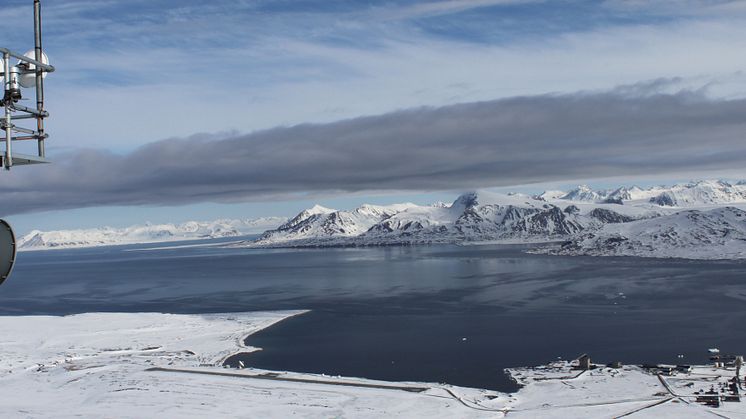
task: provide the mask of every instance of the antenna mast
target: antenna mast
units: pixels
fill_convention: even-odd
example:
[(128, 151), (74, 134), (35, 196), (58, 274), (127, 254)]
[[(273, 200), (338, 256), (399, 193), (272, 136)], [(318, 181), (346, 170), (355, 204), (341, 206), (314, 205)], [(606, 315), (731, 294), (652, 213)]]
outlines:
[[(22, 54), (0, 47), (0, 72), (0, 82), (3, 86), (0, 107), (4, 108), (4, 116), (0, 121), (0, 130), (4, 131), (5, 139), (5, 153), (0, 156), (0, 165), (7, 170), (16, 165), (47, 163), (45, 156), (45, 139), (49, 137), (45, 131), (44, 120), (50, 115), (44, 108), (44, 77), (54, 70), (42, 48), (41, 8), (40, 0), (34, 0), (34, 49)], [(0, 285), (8, 278), (15, 263), (16, 253), (16, 239), (11, 227), (5, 220), (0, 220)], [(37, 155), (25, 155), (13, 152), (13, 142), (37, 140)], [(23, 97), (22, 88), (31, 88), (35, 86), (36, 98), (36, 108), (27, 107), (18, 103)], [(29, 119), (36, 120), (36, 129), (18, 126), (14, 122)], [(16, 65), (11, 65), (11, 59), (19, 60)]]
[[(0, 102), (0, 106), (4, 107), (4, 118), (1, 123), (5, 134), (5, 152), (0, 159), (0, 164), (7, 170), (16, 165), (47, 163), (45, 156), (45, 139), (49, 137), (44, 128), (44, 119), (50, 115), (44, 108), (44, 79), (48, 73), (52, 72), (56, 69), (50, 65), (47, 57), (42, 48), (41, 6), (39, 0), (34, 0), (34, 30), (35, 44), (34, 49), (22, 54), (14, 52), (7, 48), (0, 48), (2, 56), (2, 71), (0, 77), (4, 82), (3, 96)], [(13, 153), (12, 146), (14, 141), (27, 141), (36, 139), (38, 146), (36, 155), (26, 155)], [(22, 98), (22, 88), (30, 88), (35, 86), (36, 95), (36, 107), (32, 108), (24, 106), (18, 103)], [(17, 125), (13, 122), (26, 119), (36, 119), (36, 129), (25, 128)], [(19, 60), (16, 65), (10, 65), (12, 57)]]
[[(35, 60), (41, 62), (44, 56), (42, 49), (41, 5), (39, 0), (34, 0), (34, 31), (35, 43), (34, 56)], [(44, 114), (44, 79), (43, 74), (40, 78), (40, 72), (37, 72), (35, 79), (37, 110), (39, 115)], [(45, 158), (45, 144), (44, 117), (40, 115), (37, 119), (37, 132), (39, 136), (38, 141), (38, 157)]]

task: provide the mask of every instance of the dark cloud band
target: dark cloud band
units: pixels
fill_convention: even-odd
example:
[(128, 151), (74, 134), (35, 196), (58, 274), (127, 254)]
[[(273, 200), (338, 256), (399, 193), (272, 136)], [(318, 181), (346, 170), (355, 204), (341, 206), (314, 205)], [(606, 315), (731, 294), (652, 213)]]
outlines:
[(524, 97), (435, 108), (420, 108), (326, 124), (286, 127), (221, 139), (180, 139), (155, 142), (124, 156), (90, 150), (57, 157), (54, 164), (42, 167), (21, 167), (0, 175), (0, 192), (3, 198), (2, 213), (6, 215), (35, 211), (111, 205), (165, 205), (204, 202), (229, 202), (283, 199), (301, 194), (400, 190), (421, 191), (448, 190), (571, 179), (670, 173), (718, 169), (741, 169), (746, 157), (746, 100), (713, 101), (696, 94), (632, 96), (617, 91), (609, 93)]

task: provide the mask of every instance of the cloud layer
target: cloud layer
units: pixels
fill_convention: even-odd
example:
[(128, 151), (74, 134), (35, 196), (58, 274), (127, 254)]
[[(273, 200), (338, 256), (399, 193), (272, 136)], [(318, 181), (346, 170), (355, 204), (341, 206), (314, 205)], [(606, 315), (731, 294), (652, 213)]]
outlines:
[(741, 169), (746, 158), (746, 100), (711, 100), (694, 93), (639, 95), (645, 88), (628, 88), (606, 93), (530, 96), (433, 108), (419, 108), (325, 124), (305, 124), (216, 139), (200, 137), (164, 140), (146, 145), (124, 156), (90, 149), (59, 157), (49, 166), (18, 167), (0, 177), (3, 215), (49, 210), (112, 205), (168, 205), (205, 202), (258, 201), (330, 193), (351, 192), (452, 190), (584, 178), (692, 173), (709, 170)]
[[(601, 1), (483, 0), (299, 1), (243, 0), (44, 0), (45, 47), (57, 70), (46, 83), (50, 151), (81, 147), (97, 147), (123, 151), (162, 138), (233, 129), (245, 132), (304, 122), (322, 123), (425, 105), (437, 106), (515, 96), (609, 88), (658, 77), (681, 77), (683, 86), (694, 87), (711, 82), (710, 94), (723, 98), (746, 97), (746, 7), (746, 2), (717, 0)], [(32, 44), (31, 5), (27, 0), (4, 0), (0, 13), (5, 24), (0, 29), (2, 44), (23, 51)]]

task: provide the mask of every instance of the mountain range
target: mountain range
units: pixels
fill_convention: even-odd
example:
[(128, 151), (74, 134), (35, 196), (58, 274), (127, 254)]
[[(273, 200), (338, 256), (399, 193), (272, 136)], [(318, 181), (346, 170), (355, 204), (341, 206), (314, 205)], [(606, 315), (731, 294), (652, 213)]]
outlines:
[(607, 256), (639, 256), (672, 257), (699, 259), (740, 259), (746, 257), (746, 211), (731, 206), (704, 211), (696, 210), (686, 210), (662, 217), (606, 226), (602, 230), (584, 232), (557, 247), (548, 247), (538, 251), (542, 253), (574, 255)]
[(536, 195), (515, 193), (503, 194), (481, 191), (465, 193), (449, 205), (438, 204), (429, 206), (406, 204), (387, 206), (364, 205), (353, 210), (340, 211), (319, 206), (303, 211), (286, 223), (265, 233), (255, 241), (242, 243), (250, 247), (290, 247), (404, 245), (441, 243), (460, 244), (491, 242), (514, 243), (554, 243), (542, 246), (538, 251), (559, 254), (710, 258), (739, 258), (740, 232), (746, 230), (741, 219), (739, 207), (746, 208), (746, 184), (709, 180), (666, 186), (643, 188), (637, 186), (598, 190), (582, 185), (570, 191), (549, 191)]
[(391, 205), (365, 205), (349, 210), (337, 210), (318, 205), (302, 211), (292, 218), (274, 217), (245, 220), (222, 220), (176, 224), (149, 224), (118, 228), (109, 227), (79, 230), (34, 231), (18, 239), (19, 250), (67, 248), (232, 237), (262, 233), (258, 239), (238, 242), (235, 246), (264, 247), (384, 246), (391, 245), (504, 243), (534, 243), (532, 252), (568, 255), (673, 257), (720, 259), (746, 258), (746, 182), (731, 183), (721, 180), (707, 180), (674, 185), (643, 188), (636, 186), (597, 190), (583, 185), (568, 191), (548, 191), (534, 195), (480, 191), (464, 193), (450, 204), (417, 205), (410, 203)]
[(135, 225), (123, 228), (104, 227), (100, 228), (69, 230), (43, 231), (35, 230), (21, 237), (17, 241), (18, 250), (36, 250), (62, 248), (71, 248), (131, 244), (232, 237), (261, 233), (269, 228), (273, 228), (287, 221), (287, 218), (277, 217), (265, 217), (256, 219), (234, 220), (225, 219), (207, 222), (192, 221), (179, 224), (153, 224)]

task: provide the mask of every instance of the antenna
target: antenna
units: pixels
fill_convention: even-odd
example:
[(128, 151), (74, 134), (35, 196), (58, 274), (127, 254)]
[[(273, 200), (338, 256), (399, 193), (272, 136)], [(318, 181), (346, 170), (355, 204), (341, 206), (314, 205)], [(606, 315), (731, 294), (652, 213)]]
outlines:
[(14, 233), (9, 224), (5, 220), (0, 220), (0, 243), (3, 243), (0, 247), (0, 285), (9, 277), (15, 262), (16, 254), (16, 241)]
[[(49, 59), (42, 49), (41, 16), (41, 9), (40, 0), (34, 0), (34, 22), (35, 48), (21, 55), (6, 48), (0, 48), (2, 71), (0, 75), (4, 88), (3, 96), (0, 102), (0, 106), (4, 107), (4, 118), (0, 124), (5, 133), (5, 153), (0, 159), (0, 164), (7, 170), (16, 165), (47, 163), (45, 156), (45, 141), (48, 136), (44, 128), (44, 119), (50, 115), (44, 108), (44, 79), (49, 72), (53, 72), (55, 68), (49, 64)], [(38, 151), (36, 155), (13, 154), (12, 149), (13, 142), (36, 140), (38, 145)], [(36, 101), (36, 108), (24, 106), (18, 103), (23, 97), (23, 89), (35, 87)], [(25, 120), (30, 119), (37, 120), (35, 129), (16, 125), (14, 121)], [(11, 65), (11, 57), (19, 60), (16, 65)]]
[[(9, 171), (12, 166), (48, 163), (45, 156), (45, 141), (48, 136), (44, 128), (44, 119), (50, 115), (44, 108), (44, 79), (48, 73), (52, 72), (56, 69), (49, 64), (49, 59), (42, 49), (41, 10), (40, 0), (34, 0), (34, 49), (22, 55), (0, 46), (0, 82), (3, 86), (0, 107), (4, 108), (4, 116), (0, 122), (0, 127), (5, 135), (5, 152), (0, 158), (0, 165)], [(0, 220), (0, 285), (8, 278), (15, 262), (16, 254), (16, 242), (14, 233), (10, 225), (5, 220)], [(12, 146), (15, 141), (37, 140), (37, 155), (25, 155), (12, 152)], [(18, 103), (23, 97), (23, 89), (29, 89), (35, 86), (36, 108), (24, 106)], [(35, 120), (37, 124), (33, 129), (16, 125), (16, 121)], [(12, 58), (19, 60), (15, 65), (10, 64)]]

